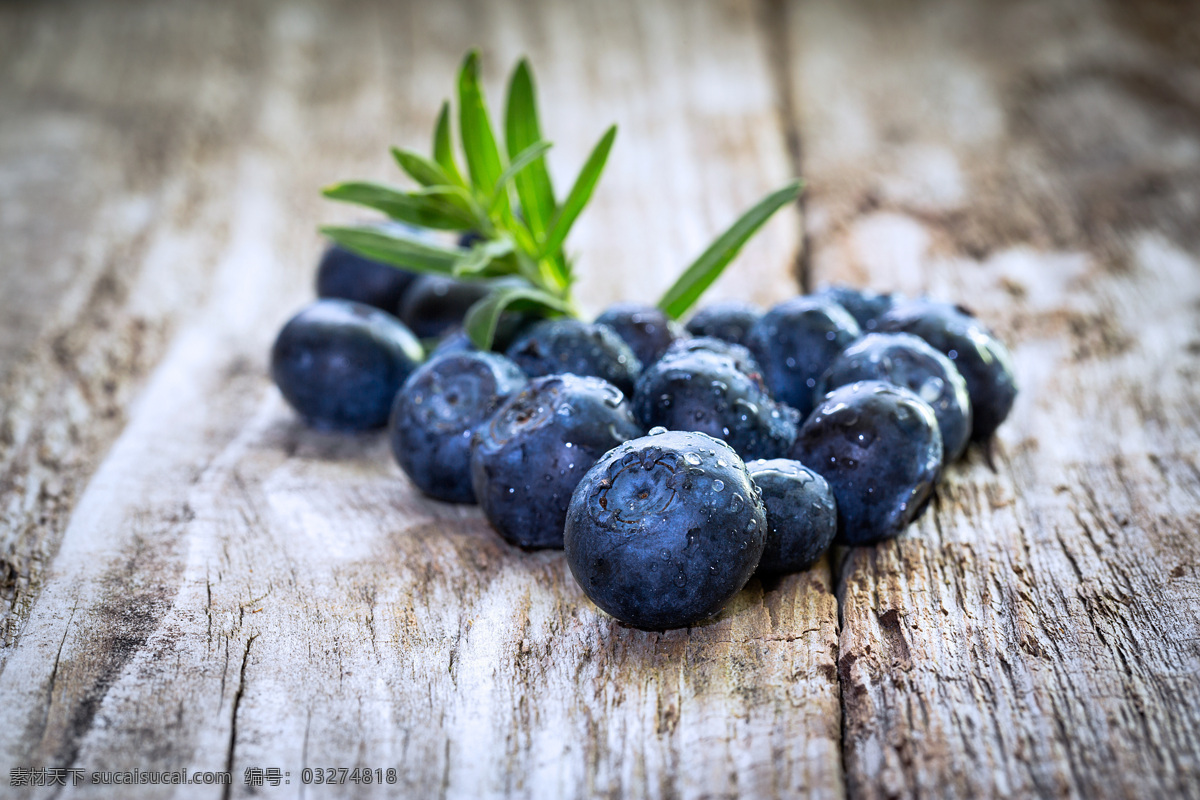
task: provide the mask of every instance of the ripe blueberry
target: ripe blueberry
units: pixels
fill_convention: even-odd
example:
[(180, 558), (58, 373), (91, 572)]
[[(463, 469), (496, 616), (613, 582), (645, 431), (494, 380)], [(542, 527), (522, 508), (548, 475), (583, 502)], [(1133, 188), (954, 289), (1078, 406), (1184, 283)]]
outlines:
[(393, 399), (402, 383), (423, 358), (421, 345), (407, 328), (391, 314), (363, 304), (339, 299), (322, 299), (311, 304), (294, 316), (281, 330), (272, 348), (271, 369), (272, 378), (289, 404), (313, 427), (340, 430), (362, 430), (380, 427), (386, 424)]
[(797, 297), (774, 306), (756, 323), (749, 333), (749, 348), (763, 369), (764, 378), (775, 399), (793, 406), (804, 416), (814, 407), (816, 382), (841, 351), (860, 336), (860, 328), (852, 316), (840, 306), (826, 299), (807, 297)]
[(432, 358), (410, 375), (396, 396), (389, 423), (389, 435), (392, 451), (399, 465), (419, 489), (432, 497), (450, 502), (471, 503), (475, 501), (470, 472), (471, 438), (477, 428), (488, 420), (501, 404), (527, 384), (526, 376), (510, 360), (499, 354), (479, 352), (458, 352)]
[(880, 320), (880, 331), (900, 331), (915, 334), (949, 357), (965, 379), (973, 412), (972, 439), (984, 440), (990, 437), (1011, 411), (1017, 392), (1012, 356), (1006, 346), (995, 337), (971, 314), (960, 307), (925, 299), (908, 301), (896, 306)]
[(864, 381), (841, 387), (829, 393), (802, 425), (791, 455), (824, 477), (835, 495), (838, 515), (838, 542), (851, 545), (868, 544), (899, 535), (922, 511), (942, 466), (942, 441), (932, 408), (908, 389), (879, 381)]
[(677, 323), (656, 307), (632, 303), (622, 303), (611, 306), (594, 321), (600, 324), (608, 325), (628, 344), (644, 368), (657, 360), (673, 342), (686, 334)]
[(766, 513), (767, 529), (766, 544), (757, 570), (767, 574), (782, 574), (805, 570), (815, 563), (831, 544), (837, 532), (837, 507), (832, 491), (824, 478), (799, 462), (787, 459), (753, 460), (747, 466), (755, 485), (761, 490)]
[[(664, 357), (645, 370), (637, 381), (633, 402), (635, 416), (647, 428), (661, 426), (671, 430), (699, 431), (725, 441), (744, 458), (774, 458), (786, 453), (795, 438), (798, 415), (793, 409), (773, 402), (756, 374), (743, 371), (734, 356), (697, 346), (688, 347), (689, 342), (673, 346)], [(726, 348), (743, 348), (714, 339), (706, 339)]]
[(869, 334), (851, 345), (836, 359), (817, 385), (821, 395), (837, 387), (863, 380), (882, 380), (910, 389), (934, 409), (945, 449), (944, 461), (948, 463), (958, 458), (966, 448), (971, 430), (971, 407), (965, 380), (951, 361), (919, 337), (902, 333)]
[(686, 325), (686, 330), (694, 336), (713, 337), (740, 345), (747, 345), (749, 331), (762, 315), (761, 310), (752, 305), (737, 301), (722, 301), (702, 308), (693, 315)]
[(600, 379), (567, 374), (535, 378), (524, 390), (509, 398), (477, 432), (472, 441), (471, 472), (475, 496), (493, 527), (510, 543), (525, 548), (563, 547), (563, 524), (571, 494), (583, 475), (602, 454), (624, 441), (642, 435), (620, 390)]
[(436, 338), (457, 325), (461, 325), (468, 309), (489, 292), (489, 286), (482, 282), (457, 280), (440, 275), (425, 274), (418, 277), (406, 292), (399, 311), (399, 317), (418, 336), (423, 339)]
[(334, 244), (324, 254), (319, 263), (316, 279), (317, 296), (323, 298), (338, 298), (359, 302), (396, 314), (404, 294), (417, 276), (411, 272), (380, 262), (372, 260)]
[(522, 332), (507, 350), (507, 355), (531, 377), (565, 373), (598, 377), (614, 385), (628, 396), (632, 394), (633, 383), (641, 368), (641, 363), (626, 343), (608, 325), (590, 324), (574, 318), (562, 318), (537, 322)]
[(871, 332), (877, 329), (879, 319), (899, 301), (903, 299), (898, 293), (888, 293), (882, 294), (841, 285), (834, 285), (815, 292), (815, 297), (828, 299), (840, 305), (853, 316), (863, 332)]
[(741, 459), (725, 443), (696, 432), (661, 432), (625, 443), (604, 455), (585, 475), (572, 496), (565, 529), (566, 558), (572, 573), (589, 598), (600, 608), (625, 623), (650, 631), (687, 626), (718, 613), (749, 579), (758, 565), (765, 541), (766, 520), (764, 507)]

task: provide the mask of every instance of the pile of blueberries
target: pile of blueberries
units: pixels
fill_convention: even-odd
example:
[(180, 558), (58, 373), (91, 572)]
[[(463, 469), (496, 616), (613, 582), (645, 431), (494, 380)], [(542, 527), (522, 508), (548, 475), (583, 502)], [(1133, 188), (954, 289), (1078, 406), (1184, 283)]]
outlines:
[(972, 314), (957, 305), (837, 287), (782, 302), (765, 313), (745, 304), (722, 302), (699, 310), (683, 328), (652, 306), (614, 305), (591, 324), (575, 318), (531, 319), (515, 313), (502, 319), (495, 352), (479, 352), (459, 328), (467, 308), (483, 294), (480, 285), (432, 275), (417, 276), (334, 247), (322, 259), (316, 281), (320, 298), (289, 320), (271, 351), (271, 375), (288, 402), (312, 427), (354, 431), (388, 426), (391, 448), (400, 466), (422, 493), (447, 502), (478, 503), (497, 533), (518, 548), (563, 548), (575, 579), (598, 606), (623, 622), (651, 631), (684, 626), (717, 614), (755, 573), (784, 574), (809, 568), (833, 542), (860, 546), (896, 536), (921, 514), (945, 465), (962, 455), (970, 440), (987, 440), (1007, 415), (1017, 394), (1010, 352)]

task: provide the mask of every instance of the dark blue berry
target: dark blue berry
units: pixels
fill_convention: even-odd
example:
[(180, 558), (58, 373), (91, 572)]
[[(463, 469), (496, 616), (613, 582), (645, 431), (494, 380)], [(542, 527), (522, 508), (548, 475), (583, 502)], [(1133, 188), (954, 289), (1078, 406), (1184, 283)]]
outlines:
[(686, 330), (694, 336), (713, 337), (743, 346), (747, 344), (749, 331), (762, 315), (762, 310), (752, 305), (737, 301), (723, 301), (709, 305), (697, 311), (686, 324)]
[(766, 542), (758, 571), (767, 574), (784, 574), (808, 569), (828, 549), (837, 532), (837, 506), (831, 488), (822, 476), (800, 463), (789, 459), (752, 460), (747, 467), (755, 484), (761, 491), (766, 512), (767, 530)]
[[(757, 377), (740, 369), (734, 357), (708, 349), (680, 347), (670, 349), (666, 355), (643, 372), (636, 384), (633, 403), (635, 416), (646, 428), (661, 426), (671, 430), (700, 431), (725, 441), (744, 458), (775, 458), (787, 452), (795, 438), (798, 415), (792, 408), (774, 402)], [(738, 346), (721, 342), (725, 347), (733, 348)]]
[(372, 260), (334, 244), (322, 256), (317, 270), (316, 289), (319, 298), (338, 298), (359, 302), (396, 314), (403, 296), (417, 276), (413, 273), (384, 263)]
[(562, 318), (551, 320), (543, 320), (526, 329), (508, 348), (507, 355), (531, 377), (565, 373), (598, 377), (614, 385), (628, 396), (632, 394), (633, 383), (641, 368), (641, 363), (626, 343), (608, 325), (592, 324), (573, 318)]
[(363, 430), (381, 427), (386, 424), (393, 399), (403, 382), (423, 358), (421, 345), (408, 329), (392, 315), (367, 305), (339, 299), (322, 299), (311, 304), (294, 316), (279, 333), (271, 353), (271, 376), (289, 404), (313, 427), (341, 430)]
[(460, 328), (454, 328), (443, 334), (430, 353), (430, 359), (440, 356), (457, 353), (474, 352), (478, 351), (468, 334)]
[(525, 548), (562, 547), (564, 521), (571, 494), (580, 479), (602, 454), (624, 441), (642, 435), (620, 390), (598, 378), (562, 374), (533, 379), (528, 387), (506, 401), (478, 431), (472, 442), (471, 470), (475, 496), (493, 527), (510, 543)]
[(899, 535), (923, 509), (942, 466), (942, 441), (934, 414), (929, 405), (907, 389), (879, 381), (864, 381), (841, 387), (828, 394), (801, 427), (791, 455), (824, 477), (835, 495), (838, 514), (838, 542), (851, 545), (864, 545)]
[(627, 343), (644, 367), (659, 359), (671, 344), (685, 334), (681, 326), (656, 307), (632, 303), (622, 303), (611, 306), (594, 321), (600, 324), (608, 325)]
[(984, 440), (990, 437), (1011, 411), (1017, 392), (1013, 360), (1006, 346), (976, 319), (962, 308), (945, 303), (925, 299), (908, 301), (896, 306), (880, 320), (880, 330), (906, 332), (919, 336), (951, 360), (965, 379), (973, 412), (972, 439)]
[(708, 336), (699, 336), (675, 341), (663, 356), (677, 356), (681, 354), (702, 351), (729, 357), (733, 362), (736, 368), (753, 379), (763, 390), (767, 391), (763, 380), (761, 367), (746, 347), (717, 338)]
[(958, 458), (966, 448), (971, 433), (971, 407), (965, 380), (951, 361), (919, 337), (903, 333), (869, 334), (851, 345), (837, 358), (819, 382), (818, 390), (821, 395), (837, 387), (863, 380), (882, 380), (910, 389), (932, 407), (937, 418), (945, 450), (944, 460), (948, 463)]
[(835, 285), (820, 290), (813, 296), (831, 300), (841, 306), (853, 316), (864, 333), (877, 330), (879, 319), (898, 302), (904, 298), (897, 293), (882, 294), (840, 285)]
[(409, 287), (400, 306), (399, 317), (418, 336), (423, 339), (436, 338), (451, 329), (462, 324), (467, 311), (472, 305), (486, 295), (490, 288), (486, 283), (471, 281), (460, 281), (441, 275), (422, 275)]
[(481, 352), (458, 352), (432, 358), (411, 375), (396, 396), (389, 423), (390, 444), (397, 462), (418, 488), (432, 497), (450, 502), (471, 503), (475, 500), (470, 471), (471, 437), (479, 426), (486, 422), (501, 404), (527, 384), (527, 377), (510, 360), (498, 354)]
[(817, 381), (841, 351), (861, 335), (860, 327), (845, 309), (829, 300), (809, 297), (797, 297), (775, 306), (762, 317), (749, 332), (749, 348), (761, 366), (767, 386), (776, 399), (794, 407), (804, 416), (815, 405)]
[(696, 432), (661, 432), (625, 443), (605, 455), (588, 472), (574, 492), (566, 520), (565, 539), (566, 559), (576, 580), (593, 603), (622, 622), (650, 631), (687, 626), (717, 614), (750, 578), (759, 562), (766, 535), (765, 511), (743, 462), (725, 443)]

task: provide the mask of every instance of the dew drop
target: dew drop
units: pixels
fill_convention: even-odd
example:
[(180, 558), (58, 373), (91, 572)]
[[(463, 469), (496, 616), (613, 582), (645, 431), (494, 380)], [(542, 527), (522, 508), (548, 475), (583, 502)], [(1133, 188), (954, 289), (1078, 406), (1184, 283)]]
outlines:
[(715, 492), (721, 492), (724, 487), (724, 482), (719, 479), (715, 479), (712, 483), (712, 490)]
[(668, 432), (666, 427), (660, 426), (655, 426), (648, 431), (649, 435), (654, 436), (664, 434)]
[(690, 452), (685, 454), (684, 458), (687, 463), (694, 466), (698, 466), (701, 462), (700, 456), (695, 453)]
[(944, 381), (940, 378), (935, 376), (931, 376), (924, 381), (920, 387), (918, 394), (922, 399), (929, 403), (935, 402), (940, 396), (944, 387)]

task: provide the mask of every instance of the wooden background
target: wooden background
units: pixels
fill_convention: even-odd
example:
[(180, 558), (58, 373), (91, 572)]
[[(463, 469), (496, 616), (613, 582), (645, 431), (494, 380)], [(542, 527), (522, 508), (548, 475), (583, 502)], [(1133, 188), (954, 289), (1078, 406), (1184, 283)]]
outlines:
[[(574, 797), (1200, 797), (1200, 3), (1143, 1), (711, 2), (158, 2), (0, 3), (0, 796), (112, 796), (101, 788), (15, 790), (6, 785), (12, 767), (232, 770), (232, 787), (141, 787), (122, 796), (243, 797), (246, 767), (284, 768), (292, 782), (263, 796)], [(424, 147), (434, 114), (469, 46), (481, 45), (493, 103), (513, 61), (527, 52), (537, 71), (555, 172), (563, 184), (610, 120), (622, 125), (607, 175), (571, 243), (588, 277), (580, 291), (591, 312), (616, 299), (652, 299), (709, 238), (761, 194), (799, 172), (811, 186), (799, 209), (776, 219), (712, 293), (769, 303), (832, 280), (964, 301), (1013, 345), (1023, 391), (989, 458), (977, 448), (949, 472), (928, 514), (899, 541), (838, 553), (808, 573), (747, 587), (714, 623), (658, 635), (622, 628), (585, 601), (558, 553), (522, 554), (502, 544), (476, 511), (421, 498), (392, 464), (382, 435), (338, 438), (299, 426), (265, 375), (266, 352), (279, 325), (311, 296), (318, 223), (353, 218), (317, 196), (319, 187), (343, 177), (398, 179), (385, 151), (393, 142)], [(396, 787), (301, 787), (302, 767), (397, 767)]]

